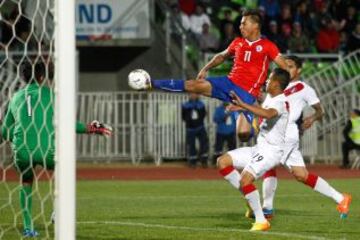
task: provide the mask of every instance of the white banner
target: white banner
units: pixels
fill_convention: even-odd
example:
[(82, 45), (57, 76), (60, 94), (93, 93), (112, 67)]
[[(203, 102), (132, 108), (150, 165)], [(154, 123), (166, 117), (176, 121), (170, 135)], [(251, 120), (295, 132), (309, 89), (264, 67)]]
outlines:
[(76, 35), (79, 40), (94, 40), (101, 39), (105, 40), (112, 39), (143, 39), (150, 38), (150, 7), (149, 0), (76, 0)]

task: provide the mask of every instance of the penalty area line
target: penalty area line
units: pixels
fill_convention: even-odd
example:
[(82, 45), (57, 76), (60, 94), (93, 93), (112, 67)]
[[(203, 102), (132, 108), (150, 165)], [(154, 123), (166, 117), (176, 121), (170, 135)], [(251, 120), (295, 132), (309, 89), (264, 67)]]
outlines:
[(198, 231), (209, 232), (234, 232), (255, 234), (264, 235), (280, 236), (289, 238), (294, 237), (302, 239), (315, 240), (325, 240), (330, 238), (318, 237), (319, 236), (305, 235), (283, 232), (270, 231), (264, 232), (250, 232), (249, 230), (230, 228), (208, 228), (180, 226), (172, 225), (156, 224), (152, 224), (132, 222), (110, 221), (78, 221), (77, 224), (86, 225), (98, 225), (96, 224), (110, 225), (127, 226), (134, 227), (157, 228), (165, 229), (180, 230)]

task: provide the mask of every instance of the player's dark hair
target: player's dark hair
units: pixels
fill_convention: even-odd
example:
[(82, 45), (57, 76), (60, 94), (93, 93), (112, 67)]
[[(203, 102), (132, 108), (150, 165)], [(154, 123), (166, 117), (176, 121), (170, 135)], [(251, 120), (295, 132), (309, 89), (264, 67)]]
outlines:
[(294, 55), (288, 55), (290, 56), (286, 56), (285, 59), (290, 60), (294, 62), (297, 68), (302, 68), (303, 61), (302, 60), (302, 59)]
[(259, 10), (254, 9), (250, 9), (248, 10), (244, 10), (242, 14), (242, 16), (249, 16), (250, 19), (254, 22), (258, 24), (260, 29), (261, 29), (262, 25), (262, 17)]
[(354, 113), (359, 116), (360, 116), (360, 110), (358, 109), (353, 109), (353, 113)]
[(289, 72), (283, 69), (279, 68), (275, 68), (272, 72), (273, 72), (273, 79), (279, 82), (282, 90), (285, 90), (288, 85), (290, 81), (290, 76)]
[(22, 73), (22, 77), (23, 79), (26, 83), (30, 83), (35, 81), (39, 81), (40, 79), (45, 77), (46, 73), (46, 68), (45, 64), (41, 61), (36, 62), (34, 66), (30, 62), (26, 61), (27, 62), (24, 62), (21, 68)]

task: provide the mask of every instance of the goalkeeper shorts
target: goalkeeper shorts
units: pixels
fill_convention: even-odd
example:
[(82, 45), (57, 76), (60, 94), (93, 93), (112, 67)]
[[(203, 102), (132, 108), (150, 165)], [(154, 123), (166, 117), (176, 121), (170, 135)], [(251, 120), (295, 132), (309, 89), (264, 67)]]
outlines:
[(54, 150), (49, 150), (45, 152), (45, 153), (39, 150), (33, 151), (23, 148), (18, 150), (14, 148), (14, 154), (15, 152), (14, 159), (15, 167), (17, 171), (22, 179), (22, 181), (32, 181), (34, 177), (34, 171), (37, 165), (38, 166), (42, 166), (44, 169), (49, 170), (54, 170), (55, 165), (54, 156)]

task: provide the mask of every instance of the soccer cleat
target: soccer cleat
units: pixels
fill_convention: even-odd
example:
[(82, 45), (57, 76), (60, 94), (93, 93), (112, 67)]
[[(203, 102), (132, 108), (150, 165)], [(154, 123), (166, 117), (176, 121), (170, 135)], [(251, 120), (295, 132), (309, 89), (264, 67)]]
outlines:
[(263, 223), (259, 223), (255, 222), (250, 230), (251, 231), (266, 231), (270, 229), (270, 223), (267, 221)]
[(39, 233), (37, 231), (28, 229), (24, 229), (23, 233), (23, 237), (26, 238), (30, 238), (39, 236)]
[[(274, 210), (273, 209), (269, 209), (263, 208), (263, 212), (266, 219), (268, 220), (272, 220), (274, 214)], [(255, 217), (253, 211), (249, 208), (248, 207), (245, 213), (245, 217), (252, 219), (256, 218)]]
[(263, 212), (265, 217), (267, 220), (271, 220), (273, 217), (274, 210), (273, 209), (269, 209), (263, 208)]
[(337, 209), (340, 213), (340, 218), (344, 219), (345, 218), (347, 217), (349, 211), (349, 207), (351, 203), (352, 199), (352, 196), (349, 194), (343, 193), (343, 195), (344, 199), (337, 205)]

